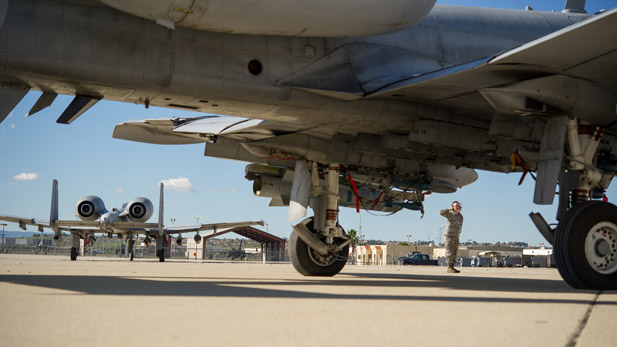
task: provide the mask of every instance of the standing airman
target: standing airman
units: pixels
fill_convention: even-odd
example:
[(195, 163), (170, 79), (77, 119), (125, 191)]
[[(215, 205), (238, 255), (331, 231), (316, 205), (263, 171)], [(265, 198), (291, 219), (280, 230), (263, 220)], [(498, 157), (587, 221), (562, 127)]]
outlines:
[(454, 201), (451, 208), (441, 210), (440, 214), (448, 220), (444, 232), (446, 249), (447, 271), (449, 273), (458, 273), (461, 272), (454, 267), (456, 261), (456, 257), (459, 245), (459, 237), (461, 232), (463, 221), (463, 217), (460, 212), (462, 208), (458, 201)]

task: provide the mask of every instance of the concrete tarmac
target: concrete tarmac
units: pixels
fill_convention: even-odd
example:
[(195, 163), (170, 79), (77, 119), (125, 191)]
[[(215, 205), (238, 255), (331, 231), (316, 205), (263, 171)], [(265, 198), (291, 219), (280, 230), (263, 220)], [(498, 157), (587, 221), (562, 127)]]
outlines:
[(160, 263), (154, 260), (135, 260), (95, 257), (81, 257), (74, 263), (65, 256), (45, 256), (0, 254), (0, 346), (379, 346), (617, 346), (617, 291), (605, 292), (573, 290), (566, 285), (555, 269), (465, 268), (458, 275), (446, 274), (444, 267), (390, 266), (347, 266), (340, 275), (330, 278), (303, 277), (289, 264), (212, 263), (173, 260)]

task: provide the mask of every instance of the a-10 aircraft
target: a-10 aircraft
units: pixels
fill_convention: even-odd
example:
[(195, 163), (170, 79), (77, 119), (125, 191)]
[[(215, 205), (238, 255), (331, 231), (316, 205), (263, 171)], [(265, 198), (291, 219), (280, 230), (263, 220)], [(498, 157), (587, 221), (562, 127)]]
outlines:
[(158, 216), (158, 223), (147, 223), (154, 211), (153, 204), (149, 199), (142, 197), (133, 199), (119, 208), (114, 208), (109, 212), (100, 198), (92, 195), (81, 198), (77, 203), (75, 216), (81, 220), (58, 220), (58, 181), (53, 179), (50, 215), (49, 220), (5, 215), (0, 215), (0, 220), (18, 223), (21, 229), (26, 230), (27, 225), (36, 226), (41, 233), (45, 227), (53, 230), (55, 239), (59, 239), (63, 232), (68, 232), (72, 235), (71, 260), (76, 260), (79, 252), (81, 238), (86, 240), (86, 236), (98, 233), (115, 234), (124, 237), (128, 240), (129, 257), (132, 262), (134, 255), (135, 235), (145, 235), (147, 243), (154, 237), (156, 241), (156, 255), (161, 263), (166, 259), (164, 249), (167, 238), (172, 235), (177, 235), (176, 242), (181, 245), (182, 239), (181, 233), (196, 232), (194, 238), (197, 243), (201, 241), (200, 231), (212, 230), (216, 233), (234, 227), (254, 225), (264, 225), (264, 221), (248, 221), (240, 222), (199, 224), (178, 226), (167, 226), (163, 225), (164, 215), (164, 184), (160, 182), (160, 190)]
[(617, 39), (617, 8), (595, 14), (585, 13), (585, 0), (567, 0), (562, 13), (434, 5), (436, 0), (377, 1), (373, 0), (268, 0), (157, 0), (5, 0), (0, 2), (0, 119), (4, 118), (30, 89), (44, 92), (28, 114), (33, 114), (50, 105), (58, 94), (76, 95), (57, 122), (69, 124), (102, 99), (241, 117), (155, 119), (129, 122), (116, 126), (114, 138), (161, 144), (206, 143), (205, 156), (248, 161), (247, 178), (253, 180), (255, 193), (272, 199), (272, 205), (289, 205), (290, 219), (304, 218), (309, 205), (315, 214), (294, 226), (290, 237), (289, 258), (300, 274), (315, 276), (335, 276), (345, 265), (350, 241), (338, 219), (339, 206), (395, 211), (401, 209), (423, 210), (424, 195), (429, 192), (452, 192), (476, 179), (475, 169), (497, 172), (535, 172), (535, 204), (552, 204), (558, 188), (558, 226), (554, 229), (538, 214), (530, 214), (535, 225), (554, 247), (559, 273), (572, 288), (617, 289), (617, 206), (601, 200), (617, 171)]

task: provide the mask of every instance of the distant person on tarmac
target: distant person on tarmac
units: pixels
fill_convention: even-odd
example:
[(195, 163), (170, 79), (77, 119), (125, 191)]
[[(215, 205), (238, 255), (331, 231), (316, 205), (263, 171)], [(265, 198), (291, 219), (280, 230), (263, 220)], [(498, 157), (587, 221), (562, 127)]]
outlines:
[(456, 260), (457, 253), (459, 245), (459, 237), (461, 232), (463, 221), (463, 217), (460, 212), (462, 207), (458, 201), (454, 201), (451, 208), (441, 210), (440, 214), (448, 220), (444, 231), (446, 250), (445, 254), (448, 268), (447, 269), (447, 273), (458, 273), (461, 272), (454, 267)]

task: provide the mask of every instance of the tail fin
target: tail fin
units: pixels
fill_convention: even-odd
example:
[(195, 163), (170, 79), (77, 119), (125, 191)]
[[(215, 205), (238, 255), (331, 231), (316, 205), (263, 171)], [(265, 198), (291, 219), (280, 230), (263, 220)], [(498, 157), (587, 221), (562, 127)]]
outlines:
[(49, 223), (50, 221), (50, 226), (53, 230), (56, 238), (60, 236), (58, 228), (55, 224), (58, 219), (58, 182), (55, 178), (52, 183), (52, 194), (51, 199), (50, 216)]
[(585, 11), (586, 0), (566, 0), (566, 3), (564, 8), (561, 13), (587, 13), (586, 9)]
[(164, 219), (164, 185), (161, 181), (160, 186), (160, 196), (159, 201), (158, 222), (158, 232), (160, 236), (163, 236), (164, 226), (163, 227)]

